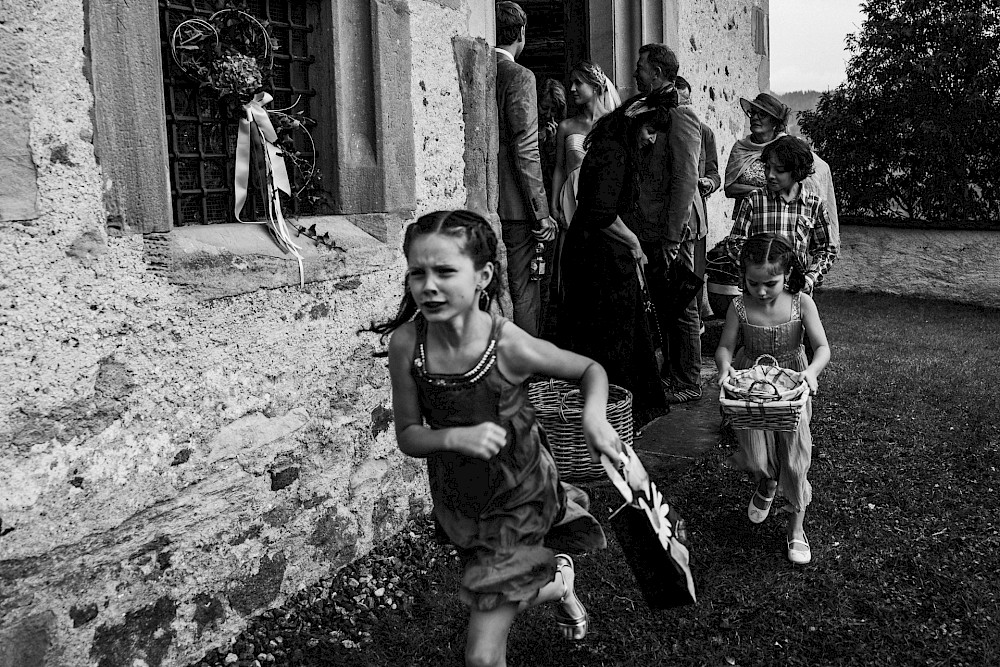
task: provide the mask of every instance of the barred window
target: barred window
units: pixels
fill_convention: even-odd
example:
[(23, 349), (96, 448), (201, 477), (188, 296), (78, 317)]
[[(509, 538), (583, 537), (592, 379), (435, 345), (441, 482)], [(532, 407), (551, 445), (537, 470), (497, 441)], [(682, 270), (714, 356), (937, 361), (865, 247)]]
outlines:
[[(158, 0), (163, 71), (164, 97), (173, 222), (177, 226), (234, 222), (234, 170), (238, 123), (221, 109), (216, 95), (210, 88), (200, 85), (182, 72), (171, 56), (170, 39), (179, 23), (192, 18), (207, 18), (214, 13), (216, 3), (211, 0)], [(311, 77), (316, 58), (309, 51), (309, 38), (314, 29), (310, 19), (317, 15), (318, 0), (248, 0), (245, 10), (267, 26), (275, 42), (271, 78), (263, 83), (274, 99), (266, 108), (272, 110), (302, 111), (309, 118), (316, 93)], [(240, 218), (251, 221), (261, 219), (263, 211), (257, 186), (251, 177), (247, 200)], [(313, 147), (304, 134), (297, 133), (295, 144), (301, 158), (307, 161), (314, 160)], [(293, 215), (311, 215), (309, 202), (294, 200), (290, 202)], [(294, 179), (292, 165), (288, 164), (289, 176)]]

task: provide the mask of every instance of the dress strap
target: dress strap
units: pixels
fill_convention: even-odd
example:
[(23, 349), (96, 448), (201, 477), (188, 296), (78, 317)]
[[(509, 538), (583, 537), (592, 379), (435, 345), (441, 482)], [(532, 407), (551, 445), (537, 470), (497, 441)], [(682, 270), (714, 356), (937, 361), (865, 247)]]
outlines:
[(415, 333), (414, 348), (412, 358), (412, 366), (423, 367), (423, 357), (427, 331), (426, 324), (426, 320), (418, 313), (414, 319)]
[(793, 298), (792, 306), (791, 321), (796, 321), (801, 320), (801, 293), (796, 293)]
[(425, 346), (426, 342), (426, 323), (421, 316), (417, 318), (417, 341), (413, 363), (416, 372), (432, 384), (445, 387), (456, 387), (476, 383), (483, 379), (490, 370), (496, 363), (496, 348), (499, 335), (506, 318), (491, 315), (492, 323), (490, 338), (482, 356), (472, 368), (464, 373), (456, 374), (432, 374), (427, 371), (427, 366)]
[(739, 321), (744, 322), (748, 322), (742, 295), (737, 295), (733, 301), (734, 304), (739, 317)]

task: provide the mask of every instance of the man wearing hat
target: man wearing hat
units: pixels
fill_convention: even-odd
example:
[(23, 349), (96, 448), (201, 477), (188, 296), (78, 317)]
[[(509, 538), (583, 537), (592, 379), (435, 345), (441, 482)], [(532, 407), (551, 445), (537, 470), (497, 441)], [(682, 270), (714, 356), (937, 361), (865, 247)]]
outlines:
[[(680, 403), (701, 398), (700, 375), (701, 371), (700, 316), (697, 298), (692, 298), (679, 313), (670, 311), (670, 288), (667, 279), (670, 264), (677, 260), (693, 271), (697, 221), (692, 214), (692, 206), (698, 197), (699, 159), (701, 148), (701, 122), (690, 104), (671, 108), (671, 130), (666, 136), (658, 136), (640, 170), (638, 213), (629, 225), (638, 237), (648, 261), (647, 271), (650, 294), (656, 307), (662, 339), (664, 362), (661, 375), (669, 403)], [(672, 50), (664, 44), (652, 43), (640, 47), (635, 76), (639, 90), (645, 93), (656, 92), (677, 98), (674, 82), (679, 68), (678, 59)]]

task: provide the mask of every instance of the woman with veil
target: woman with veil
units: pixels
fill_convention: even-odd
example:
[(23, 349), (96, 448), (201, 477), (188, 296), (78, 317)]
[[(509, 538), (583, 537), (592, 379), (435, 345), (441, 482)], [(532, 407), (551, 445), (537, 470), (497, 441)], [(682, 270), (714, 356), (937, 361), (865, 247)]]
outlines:
[[(556, 138), (556, 162), (550, 195), (550, 212), (563, 231), (569, 228), (577, 207), (578, 180), (585, 153), (584, 140), (593, 127), (595, 122), (621, 105), (621, 99), (612, 81), (604, 73), (599, 65), (585, 60), (576, 64), (570, 74), (570, 94), (579, 111), (575, 116), (566, 119), (559, 123)], [(560, 233), (557, 240), (553, 278), (555, 284), (552, 289), (558, 300), (564, 292), (561, 275), (560, 262), (564, 233)]]

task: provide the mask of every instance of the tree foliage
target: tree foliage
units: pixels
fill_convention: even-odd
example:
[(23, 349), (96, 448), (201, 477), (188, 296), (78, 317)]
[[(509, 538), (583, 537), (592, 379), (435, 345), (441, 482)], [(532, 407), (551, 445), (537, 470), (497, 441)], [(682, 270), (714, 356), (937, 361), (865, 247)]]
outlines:
[(1000, 9), (996, 0), (869, 0), (862, 5), (866, 18), (859, 33), (847, 37), (851, 54), (845, 83), (821, 96), (815, 111), (801, 113), (800, 126), (833, 170), (840, 205), (846, 215), (873, 217), (901, 217), (940, 223), (1000, 219)]

